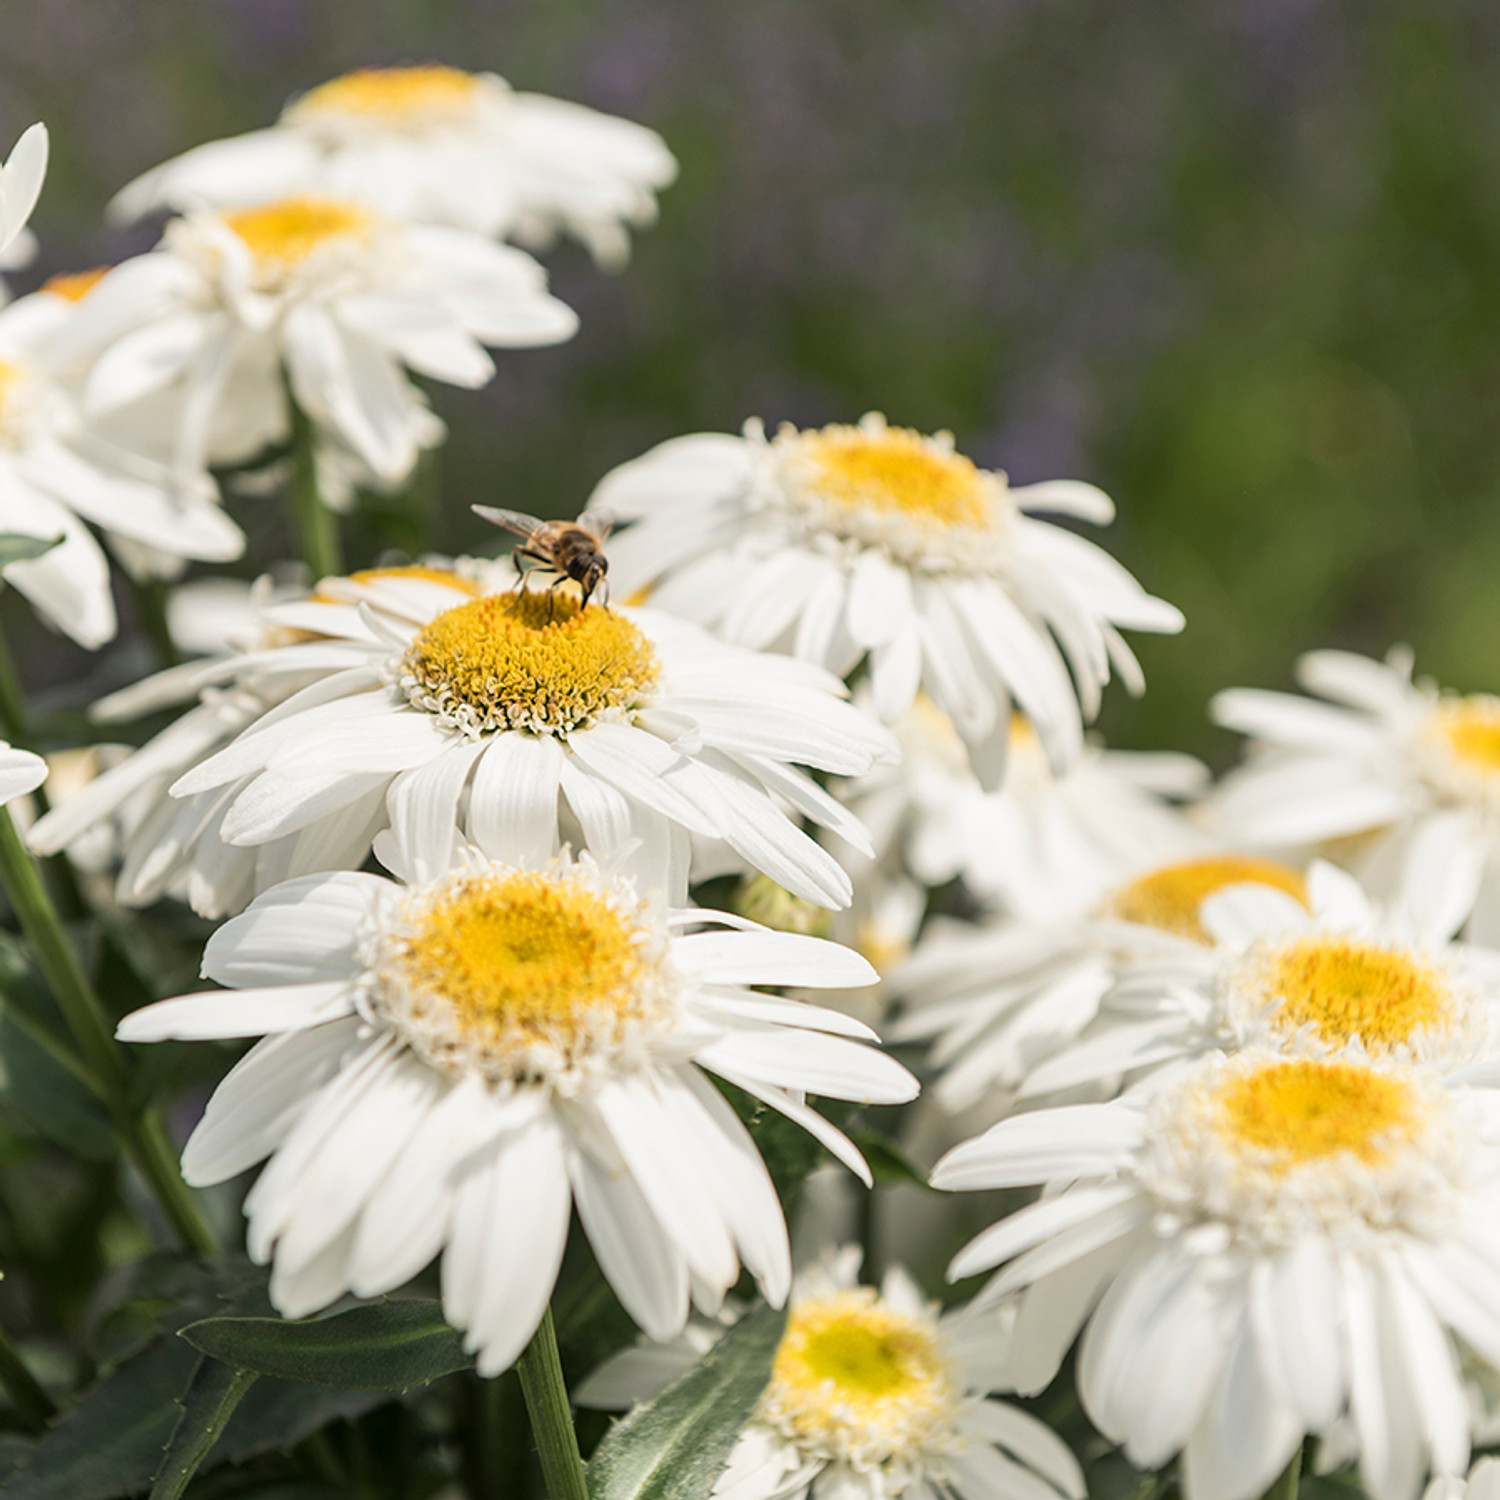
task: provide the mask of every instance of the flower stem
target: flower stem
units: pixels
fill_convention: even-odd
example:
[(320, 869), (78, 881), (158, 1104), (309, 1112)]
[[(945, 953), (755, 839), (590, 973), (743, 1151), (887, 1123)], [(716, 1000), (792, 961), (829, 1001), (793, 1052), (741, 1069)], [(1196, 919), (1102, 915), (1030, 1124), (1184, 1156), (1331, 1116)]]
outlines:
[(587, 1486), (573, 1422), (571, 1407), (560, 1361), (550, 1306), (517, 1365), (533, 1433), (536, 1439), (549, 1500), (588, 1500)]
[(167, 587), (163, 580), (155, 577), (139, 579), (131, 577), (130, 584), (138, 623), (155, 650), (162, 667), (167, 668), (177, 665), (182, 658), (171, 635), (167, 606)]
[(1297, 1500), (1302, 1462), (1302, 1448), (1300, 1444), (1293, 1454), (1286, 1468), (1265, 1493), (1263, 1500)]
[(0, 1328), (0, 1385), (9, 1397), (17, 1413), (28, 1428), (37, 1431), (42, 1430), (56, 1413), (56, 1406), (24, 1363), (4, 1330)]
[(216, 1245), (179, 1170), (159, 1117), (149, 1108), (138, 1115), (131, 1107), (128, 1069), (103, 1006), (85, 974), (35, 864), (23, 844), (8, 809), (0, 808), (0, 881), (72, 1033), (84, 1065), (97, 1084), (123, 1144), (156, 1197), (165, 1216), (182, 1242), (197, 1254), (212, 1254)]
[(313, 581), (343, 572), (343, 564), (337, 515), (322, 501), (316, 469), (316, 437), (312, 422), (288, 390), (287, 397), (291, 418), (292, 441), (290, 458), (291, 466), (288, 493), (301, 556), (312, 573)]

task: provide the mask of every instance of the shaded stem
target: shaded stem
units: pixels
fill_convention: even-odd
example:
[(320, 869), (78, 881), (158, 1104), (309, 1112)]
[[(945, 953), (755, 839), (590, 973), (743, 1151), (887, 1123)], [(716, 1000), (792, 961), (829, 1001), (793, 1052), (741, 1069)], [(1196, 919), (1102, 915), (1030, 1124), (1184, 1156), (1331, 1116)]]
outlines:
[(1297, 1500), (1302, 1462), (1302, 1448), (1300, 1444), (1293, 1454), (1286, 1468), (1265, 1493), (1263, 1500)]
[(181, 656), (170, 632), (165, 583), (159, 578), (136, 579), (131, 576), (130, 584), (138, 622), (144, 633), (151, 641), (162, 667), (167, 668), (180, 664)]
[(337, 515), (322, 501), (316, 469), (316, 437), (312, 422), (288, 390), (287, 397), (291, 418), (292, 441), (290, 459), (291, 465), (288, 492), (300, 552), (315, 581), (344, 571)]
[(217, 1247), (180, 1172), (158, 1114), (148, 1108), (137, 1117), (129, 1102), (129, 1074), (124, 1055), (114, 1040), (111, 1021), (83, 970), (35, 864), (23, 844), (8, 809), (0, 808), (0, 880), (40, 967), (62, 1011), (89, 1073), (98, 1080), (101, 1098), (110, 1111), (122, 1141), (181, 1241), (196, 1253), (211, 1254)]
[(44, 1429), (58, 1409), (24, 1363), (4, 1330), (0, 1327), (0, 1383), (26, 1427), (38, 1431)]
[(0, 630), (0, 732), (13, 745), (28, 746), (30, 737), (21, 684), (4, 632)]
[(549, 1500), (588, 1500), (588, 1492), (565, 1381), (563, 1376), (550, 1305), (517, 1365), (524, 1396), (538, 1450)]

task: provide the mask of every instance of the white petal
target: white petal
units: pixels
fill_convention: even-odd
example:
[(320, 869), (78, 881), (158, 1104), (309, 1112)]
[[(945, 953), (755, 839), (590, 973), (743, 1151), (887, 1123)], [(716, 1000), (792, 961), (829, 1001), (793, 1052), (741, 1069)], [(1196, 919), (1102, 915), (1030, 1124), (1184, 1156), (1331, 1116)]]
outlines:
[(186, 995), (151, 1004), (122, 1018), (115, 1033), (120, 1040), (132, 1042), (219, 1039), (260, 1036), (276, 1032), (306, 1029), (350, 1013), (354, 1007), (354, 989), (348, 979), (330, 982), (298, 984), (243, 991), (221, 990)]
[(470, 796), (467, 825), (473, 842), (492, 857), (537, 868), (554, 855), (557, 844), (558, 791), (565, 752), (554, 737), (503, 733), (492, 738), (476, 765)]

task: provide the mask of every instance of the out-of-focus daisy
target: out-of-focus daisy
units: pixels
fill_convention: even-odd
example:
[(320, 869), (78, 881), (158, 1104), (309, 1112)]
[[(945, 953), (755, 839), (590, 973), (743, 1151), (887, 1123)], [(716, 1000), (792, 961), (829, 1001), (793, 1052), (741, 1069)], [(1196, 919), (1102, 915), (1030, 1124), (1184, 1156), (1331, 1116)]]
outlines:
[(1160, 1469), (1179, 1453), (1187, 1500), (1249, 1500), (1265, 1491), (1304, 1439), (1348, 1419), (1365, 1488), (1378, 1500), (1415, 1500), (1426, 1474), (1459, 1476), (1470, 1458), (1470, 1419), (1459, 1359), (1500, 1364), (1500, 1150), (1493, 1143), (1500, 1101), (1492, 1091), (1449, 1087), (1417, 1068), (1249, 1053), (1204, 1058), (1156, 1093), (1016, 1115), (948, 1154), (934, 1172), (934, 1183), (949, 1190), (1051, 1185), (1041, 1200), (989, 1228), (959, 1254), (949, 1272), (956, 1277), (1003, 1266), (978, 1300), (1022, 1291), (1011, 1373), (1023, 1393), (1044, 1388), (1085, 1322), (1076, 1376), (1083, 1406), (1099, 1430), (1143, 1469)]
[[(1007, 1321), (1001, 1312), (978, 1317), (961, 1308), (940, 1314), (902, 1267), (889, 1268), (879, 1290), (858, 1285), (859, 1247), (848, 1247), (796, 1276), (787, 1324), (774, 1360), (770, 1383), (714, 1489), (719, 1500), (891, 1500), (942, 1495), (958, 1500), (1038, 1500), (1054, 1492), (1078, 1500), (1086, 1494), (1082, 1472), (1070, 1450), (1045, 1424), (1010, 1404), (988, 1398), (1007, 1388)], [(666, 1346), (637, 1345), (603, 1364), (574, 1394), (580, 1405), (613, 1409), (649, 1399), (692, 1366), (722, 1333), (725, 1324), (696, 1320), (680, 1338)]]
[[(1199, 761), (1181, 754), (1109, 751), (1087, 744), (1071, 767), (1055, 772), (1029, 723), (1018, 714), (1011, 719), (1006, 780), (998, 791), (986, 793), (969, 768), (963, 744), (949, 721), (922, 692), (895, 728), (902, 760), (833, 789), (870, 831), (877, 858), (893, 862), (927, 886), (940, 886), (960, 877), (975, 898), (1015, 915), (1039, 921), (1087, 909), (1124, 877), (1149, 866), (1207, 848), (1210, 840), (1172, 804), (1196, 795), (1207, 783), (1209, 773)], [(869, 693), (860, 689), (855, 700), (871, 712)]]
[(556, 343), (575, 332), (576, 317), (546, 291), (544, 272), (527, 254), (458, 230), (407, 224), (347, 200), (303, 195), (221, 214), (204, 211), (170, 222), (157, 249), (116, 266), (86, 297), (54, 342), (58, 358), (91, 358), (83, 402), (90, 415), (167, 448), (174, 471), (190, 480), (211, 464), (243, 462), (290, 434), (287, 387), (335, 459), (354, 463), (376, 487), (399, 484), (442, 430), (407, 372), (456, 385), (478, 388), (495, 373), (484, 346), (523, 347)]
[(163, 207), (179, 211), (255, 204), (295, 191), (349, 198), (391, 215), (544, 246), (560, 229), (581, 239), (601, 262), (619, 265), (629, 254), (628, 229), (649, 225), (656, 218), (656, 192), (676, 178), (676, 161), (658, 134), (637, 124), (548, 96), (513, 92), (500, 77), (434, 65), (361, 69), (326, 82), (290, 102), (275, 127), (199, 146), (143, 175), (123, 189), (111, 206), (116, 217), (135, 218)]
[[(934, 923), (910, 959), (888, 976), (887, 989), (906, 1011), (889, 1029), (893, 1040), (931, 1043), (930, 1065), (940, 1073), (930, 1097), (952, 1114), (986, 1101), (999, 1113), (1026, 1093), (1037, 1094), (1091, 1083), (1220, 1042), (1216, 1029), (1205, 1020), (1213, 1005), (1192, 984), (1210, 984), (1222, 960), (1208, 916), (1212, 895), (1230, 888), (1258, 888), (1274, 896), (1268, 908), (1278, 918), (1308, 899), (1303, 876), (1293, 868), (1269, 860), (1219, 853), (1159, 866), (1116, 888), (1086, 914), (1044, 921), (1005, 918), (978, 925), (944, 920)], [(1103, 1061), (1080, 1039), (1100, 1020), (1101, 1006), (1120, 993), (1111, 1017), (1117, 1040)]]
[(85, 646), (96, 647), (113, 637), (116, 627), (108, 559), (86, 523), (97, 525), (128, 567), (137, 563), (136, 548), (169, 558), (223, 561), (238, 557), (245, 543), (241, 531), (219, 508), (212, 484), (179, 485), (166, 468), (108, 439), (84, 420), (71, 382), (53, 361), (54, 338), (59, 322), (39, 292), (0, 310), (0, 531), (62, 540), (40, 557), (6, 566), (4, 576), (49, 622)]
[(1466, 1477), (1442, 1476), (1434, 1479), (1424, 1493), (1423, 1500), (1500, 1500), (1500, 1458), (1486, 1456), (1473, 1464)]
[(611, 575), (621, 595), (651, 585), (655, 604), (708, 626), (732, 642), (760, 649), (786, 649), (844, 676), (867, 657), (874, 702), (885, 723), (898, 723), (922, 688), (955, 725), (985, 786), (997, 785), (1004, 771), (1013, 703), (1026, 713), (1056, 765), (1068, 766), (1081, 748), (1082, 718), (1094, 716), (1112, 664), (1134, 691), (1144, 684), (1118, 627), (1175, 632), (1183, 622), (1177, 609), (1148, 595), (1108, 554), (1063, 528), (1033, 519), (1029, 512), (1052, 512), (1103, 523), (1114, 515), (1110, 499), (1089, 485), (1060, 481), (1011, 490), (1002, 474), (983, 471), (955, 450), (950, 434), (926, 437), (871, 414), (858, 425), (800, 431), (788, 425), (768, 440), (758, 420), (747, 423), (742, 437), (701, 433), (669, 441), (605, 476), (589, 505), (635, 524), (611, 541)]
[(525, 869), (474, 858), (414, 887), (352, 871), (291, 881), (270, 891), (211, 937), (203, 973), (230, 988), (150, 1005), (121, 1022), (121, 1038), (263, 1037), (218, 1088), (183, 1155), (184, 1176), (195, 1185), (222, 1181), (272, 1157), (246, 1201), (251, 1256), (274, 1263), (270, 1296), (286, 1317), (304, 1316), (349, 1291), (373, 1297), (401, 1285), (443, 1250), (443, 1306), (488, 1375), (507, 1369), (528, 1341), (548, 1303), (575, 1205), (601, 1267), (631, 1315), (655, 1338), (677, 1335), (693, 1298), (711, 1313), (739, 1276), (741, 1259), (776, 1304), (788, 1294), (791, 1261), (780, 1204), (754, 1144), (707, 1073), (729, 1080), (808, 1128), (858, 1170), (864, 1166), (854, 1146), (803, 1102), (803, 1093), (888, 1103), (912, 1097), (917, 1083), (897, 1062), (862, 1041), (879, 1039), (844, 1016), (754, 990), (755, 984), (846, 985), (873, 977), (859, 956), (814, 938), (724, 927), (715, 913), (666, 909), (584, 857)]
[[(660, 613), (579, 605), (564, 593), (483, 593), (479, 582), (419, 569), (323, 581), (314, 599), (267, 608), (266, 627), (301, 633), (284, 645), (195, 667), (166, 680), (224, 693), (200, 732), (220, 739), (236, 690), (295, 681), (299, 690), (262, 723), (257, 716), (227, 747), (206, 753), (170, 787), (179, 808), (157, 803), (159, 849), (135, 842), (153, 864), (187, 855), (217, 871), (215, 904), (247, 896), (272, 872), (289, 873), (288, 862), (330, 856), (356, 866), (371, 849), (399, 873), (441, 870), (461, 835), (497, 857), (546, 860), (563, 839), (604, 859), (625, 858), (646, 887), (685, 897), (691, 834), (725, 841), (744, 859), (801, 896), (832, 906), (848, 903), (849, 877), (782, 809), (781, 801), (859, 841), (857, 822), (794, 764), (851, 773), (894, 751), (889, 736), (842, 699), (843, 685), (808, 664), (736, 650)], [(151, 775), (181, 755), (163, 744)], [(55, 823), (36, 832), (49, 843), (60, 836)]]
[(1211, 711), (1218, 722), (1253, 737), (1248, 758), (1216, 792), (1211, 806), (1227, 835), (1263, 847), (1313, 846), (1343, 840), (1329, 852), (1384, 894), (1401, 895), (1427, 885), (1434, 871), (1443, 871), (1466, 888), (1471, 937), (1500, 946), (1500, 699), (1485, 695), (1460, 696), (1443, 692), (1429, 681), (1412, 682), (1412, 653), (1398, 647), (1382, 662), (1340, 651), (1307, 653), (1297, 664), (1297, 678), (1314, 697), (1236, 688), (1218, 695)]
[(1093, 1025), (1074, 1046), (1030, 1068), (1023, 1091), (1032, 1095), (1113, 1081), (1211, 1050), (1259, 1047), (1316, 1055), (1352, 1053), (1364, 1058), (1420, 1062), (1439, 1072), (1487, 1081), (1500, 1079), (1493, 1059), (1500, 1048), (1500, 952), (1450, 941), (1463, 909), (1447, 899), (1439, 873), (1419, 909), (1373, 903), (1352, 877), (1325, 862), (1312, 864), (1303, 900), (1295, 887), (1267, 882), (1221, 888), (1198, 908), (1202, 933), (1214, 946), (1144, 954), (1118, 969)]
[[(20, 136), (0, 170), (0, 254), (27, 256), (32, 245), (27, 224), (38, 200), (46, 173), (49, 153), (49, 137), (45, 126), (39, 123), (31, 126)], [(25, 260), (11, 260), (12, 265), (24, 264)]]

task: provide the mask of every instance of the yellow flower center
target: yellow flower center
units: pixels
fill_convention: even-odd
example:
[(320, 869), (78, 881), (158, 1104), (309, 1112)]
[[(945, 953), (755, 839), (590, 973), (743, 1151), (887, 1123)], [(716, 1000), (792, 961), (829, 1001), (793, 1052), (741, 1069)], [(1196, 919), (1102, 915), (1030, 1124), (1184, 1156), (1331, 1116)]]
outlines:
[(15, 394), (17, 388), (24, 378), (21, 367), (8, 361), (0, 360), (0, 430), (4, 429), (7, 412), (6, 408)]
[(892, 1310), (869, 1289), (856, 1289), (801, 1303), (791, 1313), (773, 1364), (772, 1378), (762, 1402), (761, 1417), (794, 1442), (828, 1456), (878, 1462), (920, 1447), (951, 1421), (955, 1393), (931, 1322)]
[(657, 685), (660, 664), (646, 636), (622, 616), (597, 605), (583, 608), (567, 594), (532, 592), (485, 596), (439, 615), (415, 637), (402, 662), (401, 684), (414, 704), (449, 718), (469, 735), (507, 728), (562, 735), (633, 707)]
[(282, 272), (303, 262), (315, 252), (333, 243), (364, 241), (374, 228), (375, 220), (369, 212), (351, 203), (312, 197), (295, 197), (225, 214), (223, 222), (249, 249), (259, 270), (268, 273)]
[(531, 1077), (572, 1064), (592, 1049), (619, 1043), (633, 1023), (651, 1016), (659, 994), (651, 961), (642, 955), (635, 928), (599, 888), (577, 874), (505, 870), (463, 872), (449, 879), (436, 896), (416, 897), (410, 928), (397, 949), (384, 995), (388, 1012), (421, 1053), (440, 1066), (477, 1067), (492, 1076)]
[(1284, 891), (1306, 907), (1307, 895), (1304, 879), (1296, 870), (1272, 860), (1236, 856), (1213, 856), (1169, 865), (1147, 874), (1115, 893), (1106, 904), (1106, 914), (1117, 919), (1151, 927), (1204, 945), (1211, 941), (1200, 921), (1201, 906), (1208, 897), (1234, 884), (1255, 883)]
[(1454, 1002), (1444, 978), (1435, 968), (1414, 955), (1346, 937), (1319, 934), (1300, 938), (1272, 952), (1263, 962), (1257, 985), (1269, 999), (1281, 1001), (1273, 1019), (1278, 1030), (1291, 1033), (1309, 1025), (1324, 1043), (1338, 1047), (1358, 1040), (1373, 1055), (1411, 1041), (1418, 1032), (1445, 1028), (1454, 1021)]
[(1484, 695), (1472, 695), (1443, 703), (1435, 712), (1432, 729), (1464, 769), (1490, 777), (1500, 776), (1500, 699)]
[(1218, 1095), (1217, 1130), (1224, 1142), (1267, 1159), (1272, 1171), (1281, 1175), (1300, 1165), (1346, 1154), (1370, 1166), (1386, 1161), (1398, 1147), (1411, 1141), (1424, 1121), (1414, 1090), (1401, 1079), (1353, 1064), (1302, 1059), (1282, 1061), (1228, 1076)]
[(802, 437), (802, 453), (808, 483), (822, 500), (841, 510), (905, 516), (925, 524), (954, 528), (984, 528), (990, 519), (984, 474), (967, 458), (933, 442), (912, 429), (832, 425)]
[(328, 81), (310, 90), (288, 109), (287, 117), (294, 119), (334, 114), (357, 118), (377, 124), (399, 127), (435, 124), (466, 117), (480, 81), (469, 73), (440, 64), (360, 69)]
[(71, 302), (80, 302), (113, 267), (102, 266), (88, 270), (54, 275), (43, 284), (42, 290)]

